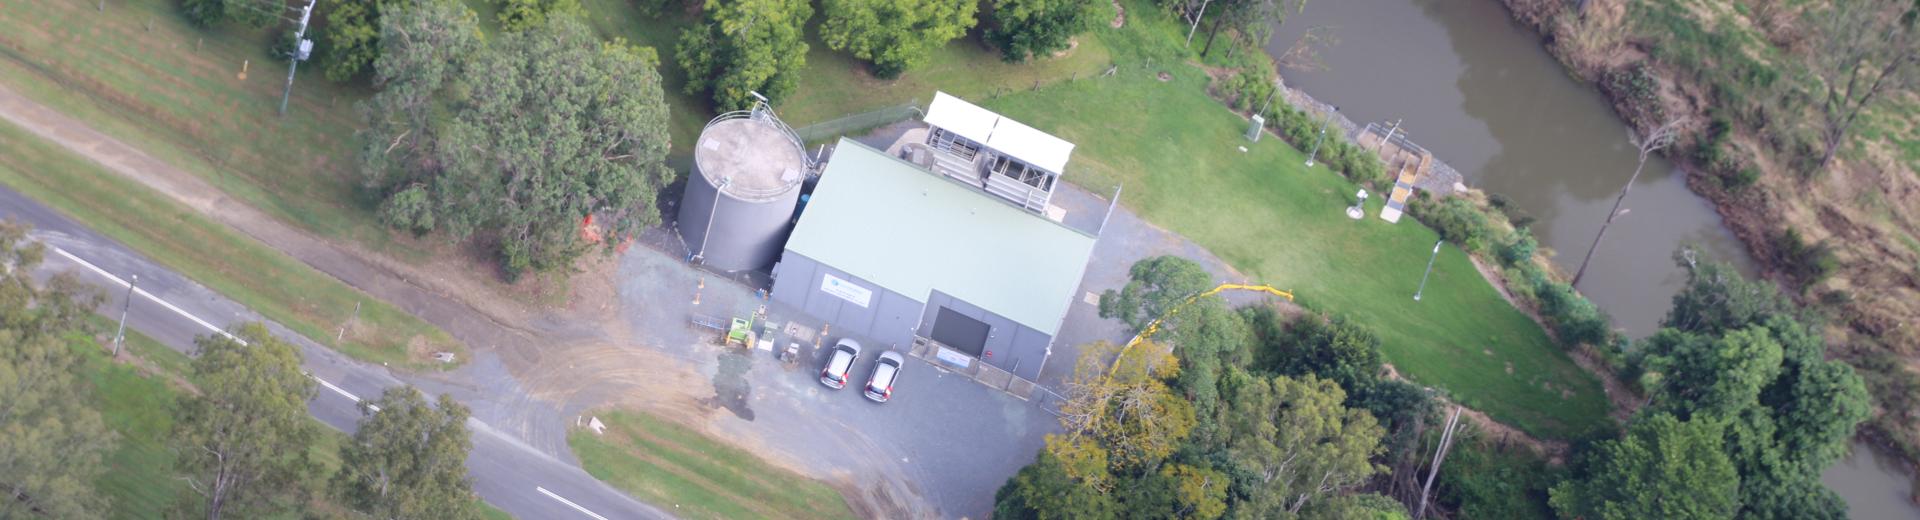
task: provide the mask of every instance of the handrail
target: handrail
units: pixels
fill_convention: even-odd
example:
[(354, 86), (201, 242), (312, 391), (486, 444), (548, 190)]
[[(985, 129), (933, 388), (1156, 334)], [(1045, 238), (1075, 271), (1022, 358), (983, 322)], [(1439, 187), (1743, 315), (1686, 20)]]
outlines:
[[(765, 103), (757, 102), (751, 110), (739, 110), (722, 113), (710, 120), (703, 128), (703, 133), (717, 124), (734, 120), (747, 119), (769, 123), (785, 137), (808, 170), (818, 167), (806, 152), (804, 145), (792, 128), (779, 119)], [(736, 195), (747, 198), (768, 197), (784, 193), (800, 183), (809, 172), (796, 172), (802, 175), (791, 183), (783, 183), (778, 188), (760, 189), (746, 189), (736, 185), (728, 187), (727, 191)], [(703, 177), (707, 174), (705, 168), (701, 168)], [(696, 165), (698, 165), (698, 154), (696, 150)]]

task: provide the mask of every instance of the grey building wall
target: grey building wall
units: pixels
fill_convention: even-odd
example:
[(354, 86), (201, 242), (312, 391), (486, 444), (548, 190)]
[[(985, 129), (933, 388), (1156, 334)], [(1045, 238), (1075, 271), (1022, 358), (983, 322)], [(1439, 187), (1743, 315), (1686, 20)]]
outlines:
[(987, 324), (990, 328), (981, 359), (988, 363), (1030, 380), (1036, 379), (1046, 357), (1052, 338), (1046, 334), (936, 290), (929, 298), (921, 316), (917, 333), (922, 336), (930, 336), (940, 308), (944, 307)]
[[(920, 300), (888, 290), (857, 276), (831, 267), (789, 250), (785, 251), (775, 269), (772, 296), (774, 300), (800, 309), (832, 326), (830, 335), (835, 337), (852, 335), (879, 342), (872, 347), (907, 349), (911, 347), (914, 335), (921, 322), (924, 305)], [(845, 299), (821, 290), (825, 275), (829, 274), (872, 291), (874, 296), (865, 308)]]

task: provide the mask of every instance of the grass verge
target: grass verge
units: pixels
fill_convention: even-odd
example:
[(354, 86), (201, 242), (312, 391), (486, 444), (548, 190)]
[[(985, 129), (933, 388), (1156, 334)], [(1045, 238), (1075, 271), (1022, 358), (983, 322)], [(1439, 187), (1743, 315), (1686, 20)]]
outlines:
[[(1380, 196), (1370, 199), (1367, 219), (1349, 220), (1342, 211), (1358, 187), (1322, 167), (1306, 168), (1304, 154), (1272, 136), (1253, 144), (1241, 136), (1249, 123), (1208, 96), (1205, 71), (1164, 56), (1178, 54), (1176, 28), (1155, 24), (1153, 15), (1130, 18), (1126, 29), (1106, 31), (1122, 62), (1116, 75), (1072, 82), (988, 101), (986, 106), (1079, 144), (1066, 179), (1102, 195), (1123, 184), (1122, 203), (1150, 221), (1194, 240), (1252, 279), (1293, 290), (1306, 306), (1350, 315), (1380, 332), (1384, 352), (1400, 373), (1419, 383), (1442, 388), (1458, 401), (1536, 435), (1567, 439), (1606, 423), (1607, 404), (1597, 379), (1574, 364), (1533, 321), (1504, 301), (1458, 248), (1442, 248), (1420, 302), (1412, 300), (1438, 234), (1409, 217), (1395, 225), (1378, 219)], [(1136, 1), (1129, 12), (1153, 13), (1149, 6)]]
[[(305, 336), (358, 359), (413, 368), (449, 367), (426, 358), (433, 350), (463, 350), (462, 346), (437, 328), (310, 267), (205, 218), (183, 206), (5, 122), (0, 122), (0, 143), (5, 143), (6, 153), (0, 155), (0, 183), (48, 205), (103, 234)], [(338, 327), (351, 321), (345, 339), (336, 342)], [(357, 320), (353, 318), (356, 304), (361, 305)]]
[(824, 484), (773, 466), (751, 454), (687, 428), (643, 413), (618, 411), (598, 416), (608, 425), (605, 436), (581, 430), (569, 434), (568, 443), (589, 473), (648, 502), (672, 508), (671, 513), (688, 518), (850, 518), (854, 516), (842, 496)]
[[(175, 473), (176, 454), (170, 438), (177, 403), (189, 390), (190, 379), (189, 358), (132, 329), (128, 330), (126, 348), (133, 363), (111, 363), (105, 351), (89, 337), (75, 336), (69, 345), (85, 357), (80, 379), (92, 387), (93, 405), (101, 414), (106, 425), (118, 435), (117, 446), (102, 461), (108, 468), (94, 483), (98, 492), (110, 500), (110, 507), (103, 517), (112, 519), (157, 518), (170, 513), (179, 503), (201, 499)], [(348, 439), (346, 435), (325, 426), (309, 453), (320, 466), (320, 474), (331, 475), (338, 469), (340, 448)], [(334, 497), (323, 494), (308, 505), (309, 511), (291, 511), (269, 518), (321, 518), (354, 519), (365, 517), (339, 503)], [(481, 505), (487, 519), (506, 519), (511, 517), (482, 501)], [(95, 328), (109, 331), (112, 323), (103, 317), (94, 317)]]

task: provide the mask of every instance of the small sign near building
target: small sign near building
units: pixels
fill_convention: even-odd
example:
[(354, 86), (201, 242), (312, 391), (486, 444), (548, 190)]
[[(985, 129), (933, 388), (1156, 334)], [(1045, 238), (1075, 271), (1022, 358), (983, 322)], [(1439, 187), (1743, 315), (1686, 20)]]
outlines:
[(823, 274), (821, 290), (825, 293), (838, 297), (864, 308), (869, 306), (872, 296), (872, 290), (849, 282), (830, 274)]

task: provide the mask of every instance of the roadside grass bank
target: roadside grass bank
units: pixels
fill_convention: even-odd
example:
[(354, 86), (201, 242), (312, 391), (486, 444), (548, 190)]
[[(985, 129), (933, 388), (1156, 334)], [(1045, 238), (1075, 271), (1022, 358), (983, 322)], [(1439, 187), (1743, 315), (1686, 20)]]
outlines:
[[(357, 359), (413, 369), (444, 369), (454, 365), (434, 362), (428, 356), (437, 350), (457, 351), (459, 360), (468, 359), (464, 347), (437, 328), (260, 243), (242, 235), (152, 191), (5, 122), (0, 122), (0, 141), (7, 151), (0, 154), (0, 183), (48, 205), (95, 230), (309, 338)], [(343, 325), (347, 333), (341, 341), (334, 341)]]
[(1066, 179), (1099, 194), (1124, 186), (1120, 201), (1149, 221), (1193, 239), (1253, 280), (1293, 290), (1304, 306), (1349, 315), (1379, 332), (1387, 359), (1410, 380), (1444, 389), (1454, 400), (1535, 435), (1565, 440), (1607, 425), (1607, 403), (1595, 378), (1572, 362), (1531, 319), (1508, 304), (1455, 246), (1442, 247), (1420, 302), (1412, 300), (1438, 234), (1410, 218), (1393, 225), (1376, 218), (1383, 200), (1370, 198), (1366, 218), (1355, 222), (1343, 214), (1358, 187), (1323, 167), (1305, 168), (1305, 154), (1270, 136), (1255, 144), (1241, 136), (1249, 123), (1207, 95), (1207, 74), (1187, 63), (1196, 51), (1179, 48), (1178, 28), (1145, 2), (1129, 3), (1130, 19), (1123, 30), (1097, 29), (1114, 49), (1121, 70), (1114, 76), (1075, 81), (986, 101), (985, 106), (1078, 143), (1073, 166)]
[(604, 436), (585, 430), (573, 430), (568, 437), (569, 445), (588, 473), (637, 497), (685, 518), (851, 518), (855, 516), (843, 497), (829, 486), (774, 466), (745, 451), (688, 428), (645, 413), (616, 411), (598, 416), (607, 426)]
[[(176, 454), (171, 435), (178, 400), (192, 393), (188, 356), (160, 344), (136, 330), (127, 330), (126, 354), (134, 363), (112, 363), (105, 349), (91, 338), (76, 335), (68, 345), (85, 357), (80, 381), (92, 386), (93, 402), (105, 424), (119, 436), (116, 448), (101, 459), (108, 468), (94, 483), (99, 493), (112, 501), (104, 517), (114, 519), (156, 518), (173, 513), (175, 507), (200, 499), (175, 472)], [(275, 519), (321, 518), (358, 519), (367, 517), (341, 504), (338, 498), (324, 492), (305, 503), (305, 511), (288, 511), (268, 517)], [(339, 468), (339, 448), (349, 439), (346, 435), (325, 426), (308, 453), (319, 464), (322, 474), (331, 475)], [(483, 501), (482, 508), (488, 518), (511, 518)], [(97, 328), (114, 325), (110, 320), (97, 316), (92, 320)]]

